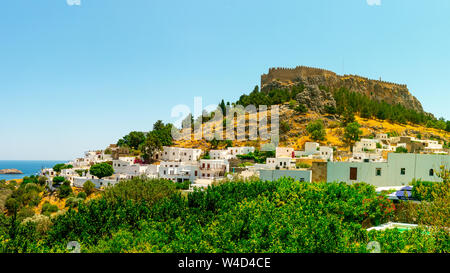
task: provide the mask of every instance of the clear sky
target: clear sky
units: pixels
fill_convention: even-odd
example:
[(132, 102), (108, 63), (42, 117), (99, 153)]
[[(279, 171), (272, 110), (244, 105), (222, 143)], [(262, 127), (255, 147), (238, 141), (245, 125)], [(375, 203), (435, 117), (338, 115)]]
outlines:
[(194, 96), (202, 96), (204, 105), (220, 102), (222, 98), (226, 101), (236, 101), (241, 94), (251, 91), (260, 81), (260, 75), (267, 72), (269, 67), (292, 67), (304, 65), (329, 69), (341, 74), (348, 73), (407, 84), (413, 94), (422, 102), (425, 110), (450, 120), (449, 100), (450, 72), (450, 0), (347, 0), (343, 1), (329, 0), (269, 0), (79, 0), (81, 5), (68, 5), (78, 0), (10, 0), (0, 3), (0, 159), (43, 159), (68, 160), (82, 155), (83, 151), (104, 148), (132, 130), (149, 131), (156, 120), (173, 121), (170, 116), (172, 107), (181, 103), (193, 107)]

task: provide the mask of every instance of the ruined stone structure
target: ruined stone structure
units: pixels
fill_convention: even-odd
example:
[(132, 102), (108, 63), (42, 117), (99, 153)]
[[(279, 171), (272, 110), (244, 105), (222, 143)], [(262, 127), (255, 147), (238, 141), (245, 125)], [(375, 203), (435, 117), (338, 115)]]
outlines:
[(268, 74), (261, 75), (261, 92), (267, 92), (275, 88), (288, 88), (291, 86), (302, 84), (308, 89), (314, 89), (316, 90), (325, 88), (331, 91), (344, 87), (352, 91), (361, 93), (376, 100), (383, 101), (391, 104), (395, 104), (399, 103), (409, 109), (413, 109), (423, 113), (423, 108), (420, 102), (409, 91), (406, 85), (370, 79), (355, 75), (339, 75), (331, 71), (303, 66), (299, 66), (295, 68), (270, 68)]

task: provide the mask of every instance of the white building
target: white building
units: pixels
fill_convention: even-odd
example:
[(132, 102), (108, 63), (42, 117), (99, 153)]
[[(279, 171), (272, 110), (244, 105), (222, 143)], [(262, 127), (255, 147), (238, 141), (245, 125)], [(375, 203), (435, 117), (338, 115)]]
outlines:
[(126, 179), (132, 179), (132, 178), (141, 176), (147, 174), (147, 170), (150, 165), (140, 164), (135, 164), (130, 161), (117, 160), (113, 160), (113, 168), (115, 172), (116, 175), (122, 175), (121, 178)]
[(360, 153), (360, 152), (375, 151), (377, 148), (377, 143), (379, 143), (381, 141), (377, 139), (362, 139), (358, 142), (356, 142), (353, 148), (353, 152)]
[(201, 159), (199, 163), (200, 175), (201, 179), (219, 179), (224, 177), (225, 173), (229, 172), (229, 164), (227, 160), (221, 159)]
[(188, 162), (193, 162), (197, 161), (200, 157), (202, 153), (202, 150), (200, 149), (181, 148), (177, 147), (169, 147), (165, 146), (164, 145), (163, 150), (160, 154), (160, 159), (164, 161)]
[(276, 150), (276, 158), (285, 157), (293, 158), (295, 157), (295, 153), (294, 148), (286, 147), (277, 147)]
[(198, 163), (179, 162), (169, 161), (163, 161), (159, 166), (159, 177), (163, 179), (168, 179), (177, 182), (191, 181), (192, 183), (200, 175)]
[(158, 178), (159, 174), (159, 169), (160, 165), (148, 165), (147, 169), (146, 170), (145, 175), (150, 178)]
[(255, 147), (228, 147), (227, 149), (229, 153), (231, 159), (232, 158), (236, 158), (236, 155), (245, 155), (255, 151)]
[(387, 140), (389, 139), (388, 134), (377, 134), (376, 137), (376, 139), (383, 140)]
[(230, 155), (229, 150), (211, 150), (210, 149), (209, 154), (212, 160), (213, 159), (230, 159), (231, 157), (231, 153)]
[(102, 179), (83, 177), (74, 177), (73, 181), (72, 186), (82, 188), (85, 182), (89, 181), (93, 182), (96, 188), (106, 187), (111, 186), (113, 186), (120, 182), (120, 180), (119, 178), (113, 179)]
[(267, 158), (266, 160), (266, 164), (269, 168), (273, 169), (275, 168), (286, 169), (295, 167), (294, 160), (291, 158)]
[(311, 142), (306, 142), (305, 145), (305, 150), (303, 151), (295, 151), (295, 157), (301, 157), (305, 158), (325, 160), (329, 161), (333, 161), (333, 158), (334, 152), (333, 148), (325, 146), (320, 146), (319, 143)]
[(377, 153), (358, 152), (353, 154), (352, 158), (349, 159), (349, 162), (383, 162), (385, 161), (381, 154)]

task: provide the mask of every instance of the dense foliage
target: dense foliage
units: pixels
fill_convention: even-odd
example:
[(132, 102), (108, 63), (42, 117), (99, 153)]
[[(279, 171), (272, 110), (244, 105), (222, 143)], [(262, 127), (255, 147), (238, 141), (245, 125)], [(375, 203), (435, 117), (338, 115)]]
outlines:
[[(331, 92), (336, 102), (336, 107), (330, 106), (325, 106), (325, 111), (330, 114), (339, 114), (342, 118), (345, 126), (349, 123), (354, 122), (354, 114), (358, 113), (362, 118), (375, 118), (392, 122), (404, 123), (408, 122), (419, 124), (432, 128), (444, 130), (450, 132), (450, 121), (447, 121), (443, 118), (437, 119), (430, 115), (407, 108), (400, 104), (390, 104), (384, 101), (375, 100), (363, 94), (356, 92), (352, 92), (345, 88), (341, 88), (336, 90), (330, 90), (325, 87), (319, 87), (323, 90)], [(261, 92), (257, 85), (249, 95), (242, 95), (236, 103), (243, 106), (252, 105), (274, 105), (286, 103), (296, 99), (297, 95), (305, 90), (303, 85), (299, 85), (288, 88), (279, 88), (273, 89), (268, 92)], [(299, 105), (295, 110), (300, 113), (304, 113), (308, 110), (305, 105)]]
[[(295, 100), (296, 96), (304, 90), (304, 85), (299, 85), (293, 87), (289, 89), (284, 88), (282, 89), (275, 89), (271, 90), (267, 93), (259, 91), (259, 87), (255, 86), (254, 90), (248, 95), (242, 95), (236, 103), (237, 104), (245, 106), (250, 105), (276, 105), (291, 101), (291, 100)], [(306, 112), (306, 108), (299, 108), (300, 112)]]
[(336, 110), (338, 114), (343, 115), (347, 112), (359, 113), (360, 116), (364, 118), (376, 118), (393, 122), (403, 123), (410, 122), (416, 124), (421, 124), (430, 127), (450, 131), (448, 125), (450, 121), (446, 121), (442, 118), (438, 120), (433, 117), (423, 113), (418, 112), (414, 110), (406, 108), (400, 104), (388, 104), (387, 102), (374, 100), (369, 97), (357, 92), (352, 92), (344, 88), (342, 88), (335, 91), (333, 95), (336, 101)]
[(446, 252), (450, 250), (448, 232), (415, 230), (400, 232), (396, 230), (383, 232), (367, 232), (364, 228), (388, 221), (395, 211), (392, 202), (375, 192), (374, 187), (364, 184), (347, 185), (343, 183), (308, 183), (284, 179), (272, 182), (229, 182), (210, 187), (203, 191), (194, 191), (185, 196), (175, 189), (174, 183), (166, 180), (150, 180), (136, 179), (108, 189), (102, 198), (79, 204), (78, 210), (69, 209), (66, 213), (52, 219), (50, 226), (46, 218), (19, 222), (14, 218), (0, 219), (0, 252), (68, 252), (66, 246), (69, 241), (79, 241), (82, 252), (291, 252), (366, 252), (367, 242), (376, 240), (381, 243), (382, 252)]
[(324, 124), (323, 120), (319, 119), (311, 122), (307, 125), (306, 130), (310, 136), (312, 140), (317, 141), (324, 141), (326, 138), (326, 133)]
[(99, 163), (92, 166), (91, 167), (89, 171), (90, 173), (91, 174), (99, 178), (100, 179), (111, 176), (114, 174), (114, 170), (112, 166), (110, 164), (106, 163)]
[(266, 163), (266, 159), (275, 157), (275, 151), (265, 151), (255, 150), (255, 152), (250, 152), (249, 154), (243, 155), (239, 155), (235, 156), (239, 159), (244, 160), (252, 160), (257, 163), (262, 163), (260, 164)]

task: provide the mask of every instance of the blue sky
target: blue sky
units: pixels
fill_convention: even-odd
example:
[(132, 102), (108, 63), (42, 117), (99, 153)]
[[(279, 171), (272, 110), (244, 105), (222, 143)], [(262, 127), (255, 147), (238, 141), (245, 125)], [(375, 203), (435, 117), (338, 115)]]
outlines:
[(83, 151), (105, 147), (132, 130), (149, 131), (156, 120), (173, 121), (170, 117), (172, 107), (181, 103), (193, 107), (194, 96), (202, 96), (204, 105), (218, 103), (222, 98), (233, 102), (243, 93), (251, 91), (269, 67), (292, 67), (304, 65), (330, 69), (340, 74), (348, 73), (407, 84), (411, 91), (423, 104), (425, 110), (449, 119), (450, 49), (450, 1), (381, 0), (379, 5), (369, 5), (367, 0), (268, 1), (264, 0), (166, 0), (162, 1), (142, 0), (80, 0), (80, 5), (68, 5), (66, 0), (15, 0), (2, 2), (0, 13), (0, 159), (70, 159), (81, 155)]

